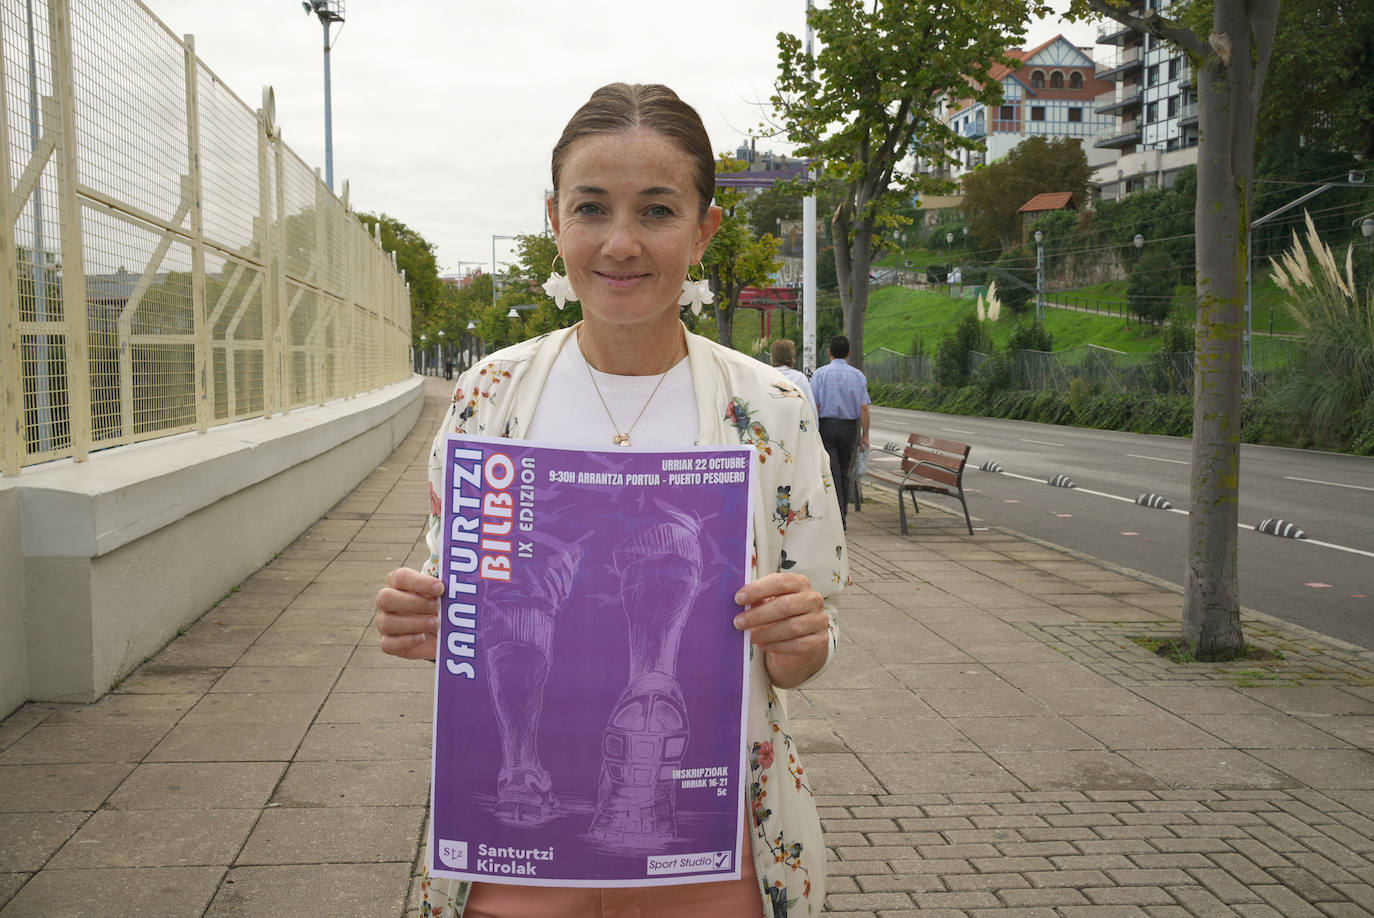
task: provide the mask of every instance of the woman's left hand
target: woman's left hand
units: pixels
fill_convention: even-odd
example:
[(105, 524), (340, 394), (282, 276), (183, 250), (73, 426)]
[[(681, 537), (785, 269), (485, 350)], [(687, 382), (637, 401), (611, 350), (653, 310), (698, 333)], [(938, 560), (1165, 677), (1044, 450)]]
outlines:
[(822, 595), (813, 589), (808, 578), (800, 574), (772, 573), (746, 585), (736, 593), (735, 601), (746, 608), (734, 618), (735, 628), (749, 632), (750, 642), (765, 653), (765, 665), (774, 686), (785, 689), (796, 687), (820, 670), (826, 661), (829, 645), (829, 620)]

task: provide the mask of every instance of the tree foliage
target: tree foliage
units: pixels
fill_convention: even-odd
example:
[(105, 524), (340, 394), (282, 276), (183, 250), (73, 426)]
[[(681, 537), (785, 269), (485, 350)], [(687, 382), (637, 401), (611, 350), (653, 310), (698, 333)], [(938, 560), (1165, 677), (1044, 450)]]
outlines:
[(1369, 78), (1374, 66), (1374, 4), (1366, 0), (1283, 0), (1279, 13), (1274, 55), (1260, 108), (1261, 146), (1304, 147), (1374, 156), (1374, 81)]
[(1127, 299), (1130, 310), (1143, 322), (1158, 324), (1164, 321), (1171, 312), (1177, 277), (1174, 263), (1167, 254), (1157, 249), (1152, 249), (1138, 259), (1132, 267), (1127, 280)]
[[(703, 257), (702, 267), (710, 276), (715, 297), (712, 308), (720, 342), (730, 347), (733, 341), (733, 320), (740, 293), (745, 287), (767, 284), (778, 268), (777, 255), (781, 241), (770, 232), (757, 236), (751, 226), (743, 192), (727, 188), (717, 188), (715, 202), (723, 211), (722, 222)], [(747, 163), (722, 153), (717, 164), (717, 173), (745, 171)]]
[(381, 243), (384, 250), (395, 253), (397, 267), (403, 270), (409, 287), (412, 312), (412, 333), (415, 341), (433, 325), (444, 298), (444, 284), (440, 281), (434, 246), (419, 233), (390, 215), (358, 212), (356, 216), (373, 235), (379, 222), (381, 227)]
[(916, 192), (945, 190), (937, 179), (903, 170), (902, 165), (915, 152), (928, 159), (952, 158), (953, 151), (976, 148), (979, 142), (958, 135), (938, 117), (938, 98), (952, 91), (993, 105), (1000, 100), (1000, 85), (988, 76), (993, 65), (1006, 62), (1005, 49), (1022, 37), (1028, 16), (1045, 12), (1040, 0), (988, 0), (975, 4), (941, 0), (919, 4), (882, 0), (832, 0), (827, 6), (811, 8), (809, 21), (821, 46), (818, 54), (808, 54), (797, 37), (784, 32), (778, 36), (780, 73), (772, 106), (782, 127), (802, 155), (820, 165), (818, 184), (835, 186), (841, 194), (831, 216), (838, 283), (854, 362), (861, 364), (869, 271), (884, 234), (902, 224), (893, 211)]
[(1018, 209), (1038, 193), (1071, 191), (1080, 207), (1087, 203), (1092, 171), (1078, 139), (1065, 137), (1052, 140), (1038, 135), (1026, 139), (1001, 160), (976, 169), (963, 177), (964, 198), (960, 206), (966, 215), (971, 232), (979, 243), (986, 246), (999, 245), (1005, 250), (1023, 239), (1023, 221)]

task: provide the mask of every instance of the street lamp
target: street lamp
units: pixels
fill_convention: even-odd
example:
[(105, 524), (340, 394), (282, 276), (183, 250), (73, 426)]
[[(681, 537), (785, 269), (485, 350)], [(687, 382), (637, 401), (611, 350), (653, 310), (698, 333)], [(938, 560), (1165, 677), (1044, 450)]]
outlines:
[(495, 306), (497, 298), (496, 281), (496, 243), (497, 239), (508, 240), (519, 238), (515, 235), (504, 235), (492, 234), (492, 252), (491, 257), (492, 279), (492, 305)]
[(333, 170), (331, 83), (330, 56), (331, 47), (330, 32), (332, 25), (337, 22), (341, 27), (344, 20), (344, 0), (302, 0), (302, 6), (307, 15), (314, 14), (320, 19), (323, 31), (324, 91), (326, 183), (330, 190), (334, 189)]
[(1037, 230), (1034, 235), (1037, 248), (1036, 300), (1037, 319), (1043, 324), (1045, 304), (1044, 293), (1044, 262), (1043, 241), (1044, 235), (1042, 231)]
[(1145, 242), (1145, 237), (1141, 234), (1137, 233), (1133, 239), (1133, 244), (1137, 251), (1141, 250)]
[(443, 372), (443, 357), (442, 350), (444, 342), (445, 332), (442, 328), (436, 333), (439, 339), (436, 343), (436, 375)]
[(947, 275), (946, 275), (948, 294), (952, 297), (952, 245), (954, 237), (953, 231), (946, 234), (947, 250)]
[(1361, 232), (1366, 239), (1367, 259), (1367, 269), (1369, 273), (1368, 284), (1374, 287), (1374, 247), (1374, 240), (1370, 240), (1374, 235), (1374, 216), (1364, 217), (1360, 224)]
[(423, 333), (420, 336), (421, 345), (420, 352), (420, 372), (425, 374), (425, 365), (427, 362), (427, 335)]

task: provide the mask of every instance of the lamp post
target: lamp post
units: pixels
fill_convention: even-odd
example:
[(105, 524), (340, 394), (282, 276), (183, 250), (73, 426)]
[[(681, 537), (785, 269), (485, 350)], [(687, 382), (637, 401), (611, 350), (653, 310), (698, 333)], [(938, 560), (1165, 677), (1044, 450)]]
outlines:
[[(1138, 253), (1142, 250), (1146, 240), (1142, 234), (1138, 233), (1134, 235), (1132, 242)], [(1125, 317), (1127, 327), (1129, 327), (1129, 308)]]
[(946, 278), (948, 295), (952, 296), (952, 245), (954, 237), (953, 231), (946, 234), (947, 250), (947, 273)]
[(1044, 262), (1043, 241), (1044, 235), (1042, 231), (1037, 230), (1034, 235), (1037, 248), (1036, 295), (1036, 309), (1038, 321), (1043, 325), (1045, 304), (1044, 293)]
[(331, 79), (330, 56), (331, 49), (330, 32), (333, 23), (344, 23), (344, 0), (302, 0), (302, 5), (307, 15), (314, 14), (320, 19), (323, 31), (324, 89), (325, 149), (326, 183), (330, 190), (334, 189), (333, 172)]
[(1374, 216), (1364, 217), (1360, 224), (1361, 232), (1366, 239), (1367, 261), (1367, 270), (1369, 274), (1367, 281), (1369, 285), (1374, 286), (1374, 247)]
[(436, 342), (436, 375), (442, 374), (444, 362), (443, 359), (443, 349), (445, 334), (445, 330), (441, 329), (437, 332), (438, 340)]
[(421, 345), (420, 350), (420, 373), (425, 374), (425, 365), (427, 362), (427, 335), (423, 333), (420, 336)]
[(474, 340), (477, 336), (475, 334), (477, 327), (475, 320), (470, 320), (467, 325), (467, 331), (469, 332), (467, 345), (464, 354), (464, 367), (470, 367), (473, 361), (473, 350)]
[(496, 240), (510, 240), (518, 238), (516, 235), (506, 235), (492, 234), (492, 252), (491, 257), (492, 279), (492, 305), (495, 306), (497, 298), (496, 281)]
[[(968, 262), (967, 250), (969, 231), (969, 227), (966, 225), (962, 227), (962, 247), (961, 260), (964, 264)], [(962, 270), (961, 272), (961, 281), (962, 279)]]

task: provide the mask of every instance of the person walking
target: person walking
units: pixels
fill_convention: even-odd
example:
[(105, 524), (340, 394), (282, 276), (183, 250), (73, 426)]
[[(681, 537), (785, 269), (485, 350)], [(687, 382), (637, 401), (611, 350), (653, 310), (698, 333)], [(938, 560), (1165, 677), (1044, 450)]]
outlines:
[(845, 335), (836, 335), (829, 343), (830, 362), (816, 370), (811, 381), (817, 408), (820, 436), (830, 460), (832, 477), (837, 487), (842, 523), (847, 522), (847, 510), (851, 489), (851, 468), (856, 446), (866, 451), (869, 447), (869, 397), (865, 373), (847, 363), (851, 345)]
[(770, 351), (771, 364), (777, 370), (802, 392), (811, 408), (813, 416), (816, 416), (816, 399), (810, 382), (805, 374), (794, 368), (795, 354), (795, 343), (786, 338), (773, 341)]

